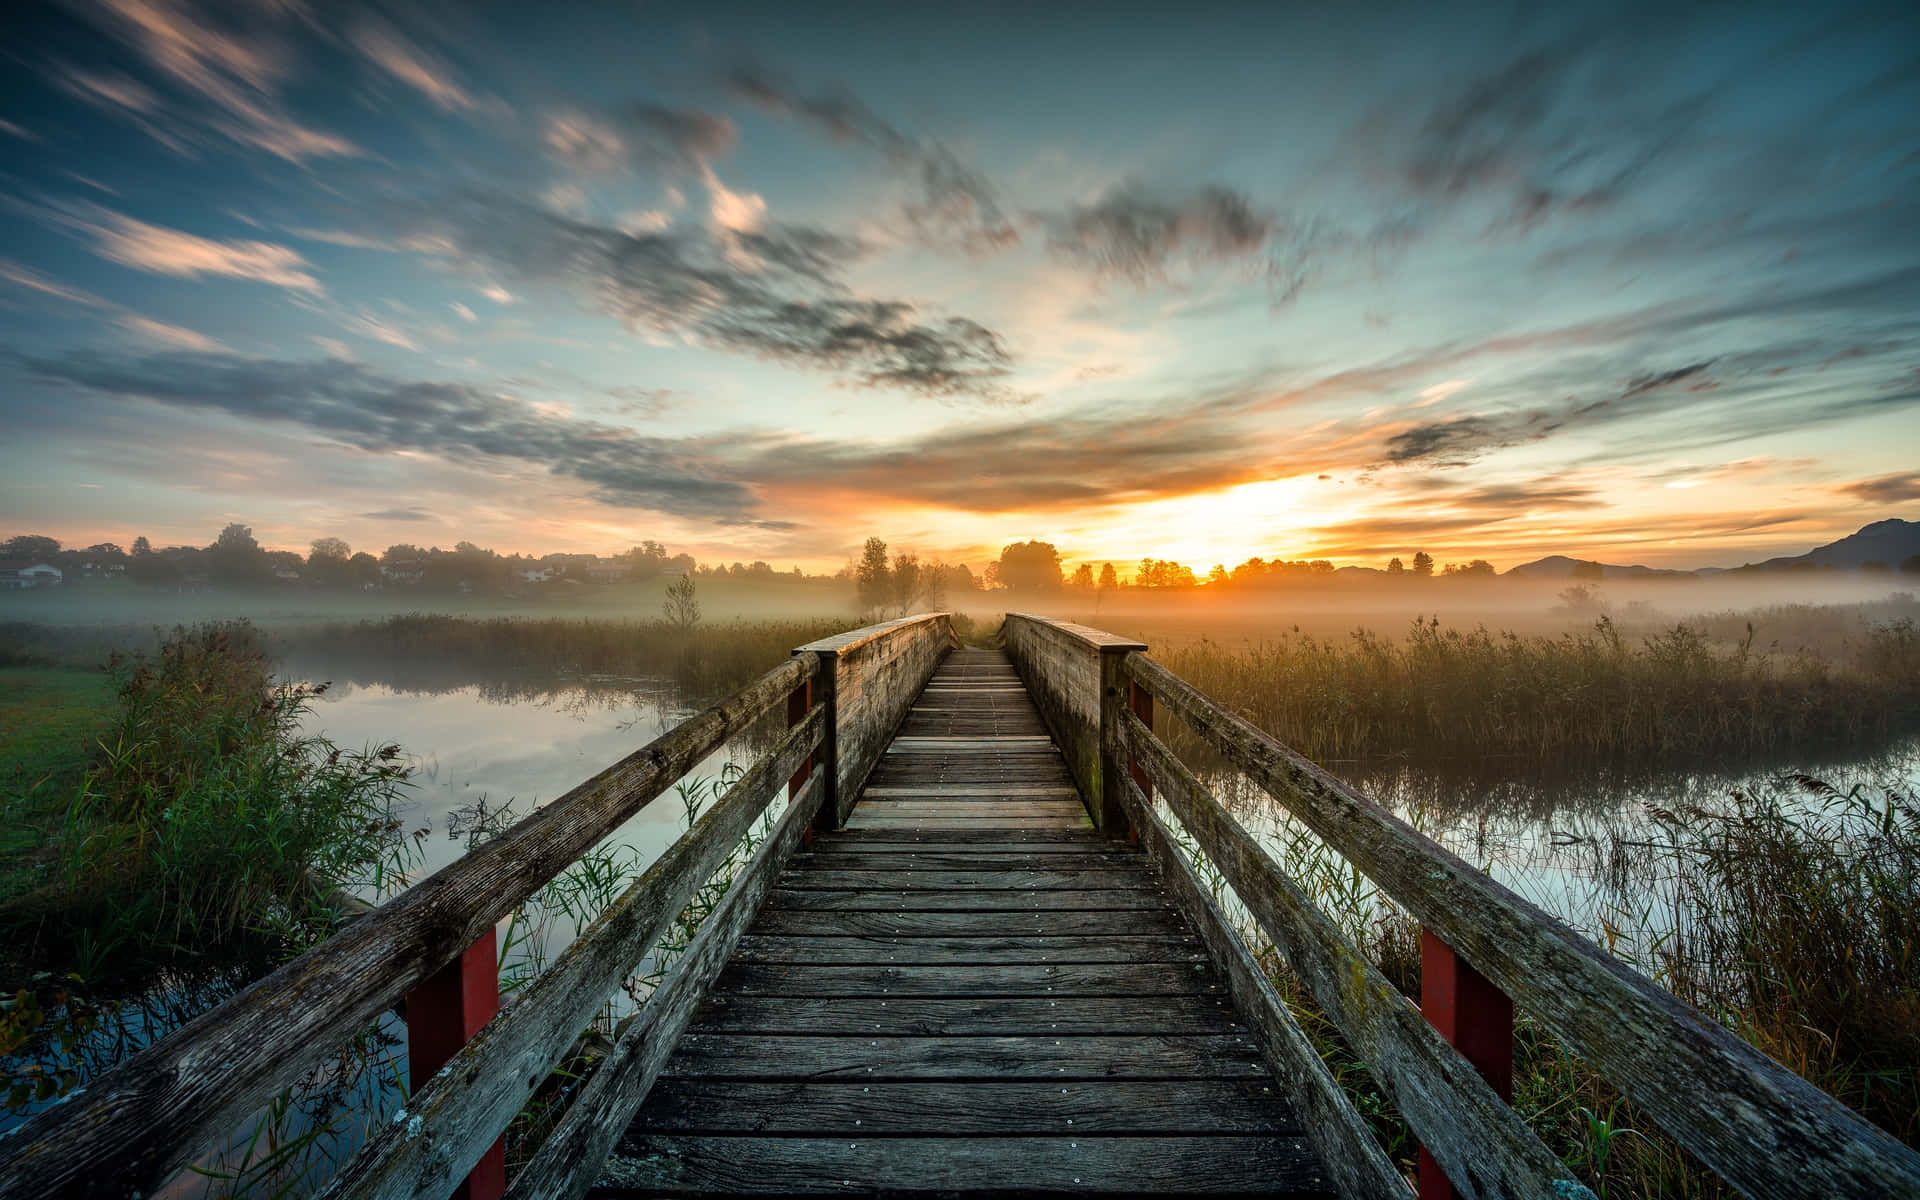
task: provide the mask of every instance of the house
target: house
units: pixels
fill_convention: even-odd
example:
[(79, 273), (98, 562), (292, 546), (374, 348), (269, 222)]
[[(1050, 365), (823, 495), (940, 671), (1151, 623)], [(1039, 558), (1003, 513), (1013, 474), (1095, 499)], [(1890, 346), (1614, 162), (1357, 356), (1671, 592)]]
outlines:
[(425, 573), (425, 565), (421, 560), (398, 560), (381, 565), (380, 572), (384, 580), (390, 583), (407, 584), (416, 584), (423, 580)]
[(621, 562), (597, 562), (585, 567), (585, 574), (590, 581), (597, 583), (614, 583), (626, 581), (632, 574), (632, 565)]
[(544, 567), (520, 567), (515, 569), (519, 578), (526, 583), (539, 583), (546, 582), (552, 579), (555, 573), (552, 569)]
[(45, 563), (31, 560), (0, 560), (0, 590), (21, 590), (60, 585), (64, 579), (64, 574), (60, 569)]
[(282, 565), (274, 568), (274, 576), (277, 580), (286, 581), (298, 581), (301, 577), (300, 572), (292, 567)]

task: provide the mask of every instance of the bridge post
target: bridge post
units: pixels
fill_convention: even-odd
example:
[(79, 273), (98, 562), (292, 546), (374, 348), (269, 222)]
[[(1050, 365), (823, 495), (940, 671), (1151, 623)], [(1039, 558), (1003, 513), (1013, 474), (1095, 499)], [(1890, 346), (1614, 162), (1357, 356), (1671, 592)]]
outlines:
[[(409, 1094), (418, 1092), (499, 1010), (498, 968), (495, 930), (491, 929), (479, 940), (408, 993), (404, 1009), (408, 1035)], [(504, 1138), (496, 1141), (452, 1194), (452, 1200), (499, 1200), (506, 1188)]]
[(813, 825), (813, 832), (832, 832), (841, 825), (839, 789), (837, 682), (841, 664), (837, 650), (801, 648), (794, 651), (796, 655), (811, 654), (817, 660), (814, 676), (788, 696), (788, 724), (791, 729), (817, 701), (824, 707), (821, 742), (789, 782), (789, 797), (794, 796), (816, 770), (823, 773), (821, 805)]
[[(1503, 1101), (1512, 1102), (1513, 1001), (1430, 930), (1421, 929), (1421, 1013), (1476, 1069)], [(1455, 1200), (1457, 1192), (1431, 1154), (1422, 1146), (1419, 1155), (1418, 1200)]]
[[(790, 729), (801, 722), (812, 706), (813, 698), (813, 679), (808, 679), (790, 693), (787, 700), (787, 725)], [(797, 796), (811, 776), (820, 750), (816, 749), (802, 762), (789, 779), (787, 788), (789, 801)], [(810, 843), (813, 830), (809, 828), (803, 835), (803, 839)]]
[(1090, 813), (1097, 827), (1110, 838), (1127, 837), (1133, 832), (1120, 798), (1126, 792), (1122, 776), (1124, 770), (1151, 795), (1151, 784), (1139, 766), (1130, 760), (1122, 764), (1117, 748), (1123, 725), (1122, 714), (1130, 710), (1140, 716), (1143, 701), (1146, 707), (1145, 721), (1151, 722), (1152, 699), (1131, 682), (1123, 668), (1123, 657), (1136, 646), (1098, 647), (1100, 697), (1098, 743), (1100, 748), (1100, 773), (1097, 811)]

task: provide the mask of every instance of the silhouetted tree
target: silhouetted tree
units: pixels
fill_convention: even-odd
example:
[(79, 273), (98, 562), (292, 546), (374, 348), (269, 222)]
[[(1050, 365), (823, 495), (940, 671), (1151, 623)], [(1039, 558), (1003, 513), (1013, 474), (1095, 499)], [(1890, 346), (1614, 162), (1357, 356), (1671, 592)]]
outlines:
[(210, 577), (217, 583), (243, 586), (261, 583), (270, 577), (272, 567), (265, 551), (260, 547), (249, 526), (235, 522), (225, 526), (208, 552), (208, 568)]
[(18, 535), (7, 539), (1, 552), (7, 558), (32, 558), (39, 559), (50, 558), (59, 553), (60, 543), (56, 539), (41, 535)]
[(1904, 574), (1920, 574), (1920, 554), (1915, 554), (1903, 560), (1899, 565), (1899, 571)]
[(694, 576), (690, 573), (680, 577), (667, 588), (663, 605), (663, 615), (668, 624), (681, 636), (691, 636), (701, 619), (701, 607), (697, 595), (697, 586)]
[(923, 587), (923, 575), (921, 566), (916, 555), (910, 552), (902, 552), (894, 556), (891, 569), (891, 584), (892, 600), (901, 615), (908, 615)]
[(1433, 572), (1433, 561), (1432, 556), (1422, 551), (1415, 554), (1412, 561), (1412, 573), (1419, 577), (1430, 577)]
[(1399, 576), (1405, 574), (1405, 567), (1401, 559), (1398, 556), (1390, 558), (1386, 568), (1386, 573), (1390, 576)]
[(877, 537), (869, 537), (865, 543), (862, 557), (854, 571), (858, 597), (864, 613), (882, 610), (893, 596), (892, 575), (889, 563), (886, 543)]
[(998, 564), (998, 577), (1001, 584), (1014, 591), (1042, 593), (1059, 591), (1063, 585), (1059, 553), (1053, 544), (1037, 540), (1010, 544), (1003, 548)]
[(1098, 581), (1098, 588), (1103, 591), (1111, 590), (1118, 587), (1118, 578), (1116, 569), (1111, 562), (1107, 562), (1102, 565)]
[(1077, 565), (1069, 581), (1070, 586), (1078, 590), (1092, 590), (1094, 586), (1094, 578), (1091, 564), (1083, 562)]

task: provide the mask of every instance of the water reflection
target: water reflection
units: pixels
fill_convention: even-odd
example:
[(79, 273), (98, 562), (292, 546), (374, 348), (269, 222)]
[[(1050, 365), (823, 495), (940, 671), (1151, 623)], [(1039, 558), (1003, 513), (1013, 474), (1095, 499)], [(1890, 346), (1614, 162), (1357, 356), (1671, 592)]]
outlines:
[[(1603, 771), (1502, 776), (1498, 771), (1424, 770), (1401, 765), (1329, 764), (1329, 769), (1442, 845), (1549, 912), (1586, 931), (1631, 925), (1641, 936), (1656, 937), (1672, 924), (1663, 897), (1647, 880), (1649, 862), (1672, 851), (1666, 832), (1653, 814), (1654, 809), (1724, 811), (1733, 793), (1799, 796), (1799, 790), (1782, 782), (1801, 773), (1823, 779), (1844, 792), (1855, 786), (1911, 788), (1920, 781), (1920, 738), (1883, 755), (1858, 760), (1821, 760), (1660, 772)], [(1301, 857), (1300, 838), (1312, 839), (1280, 803), (1246, 778), (1212, 759), (1188, 759), (1233, 815), (1284, 861)]]

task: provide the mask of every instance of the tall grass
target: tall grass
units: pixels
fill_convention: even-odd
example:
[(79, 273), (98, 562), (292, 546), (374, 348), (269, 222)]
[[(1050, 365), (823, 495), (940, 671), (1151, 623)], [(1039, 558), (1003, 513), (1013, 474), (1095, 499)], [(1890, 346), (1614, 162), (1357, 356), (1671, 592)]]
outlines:
[[(1908, 1144), (1920, 1146), (1920, 799), (1900, 784), (1841, 791), (1815, 778), (1792, 774), (1761, 790), (1735, 792), (1725, 808), (1650, 809), (1654, 837), (1617, 839), (1597, 856), (1613, 865), (1612, 903), (1578, 931)], [(1634, 1107), (1623, 1094), (1522, 1009), (1515, 1024), (1514, 1107), (1556, 1153), (1604, 1197), (1730, 1197), (1731, 1190)], [(1291, 817), (1282, 816), (1264, 840), (1277, 860), (1404, 995), (1419, 1000), (1418, 925), (1373, 884)], [(1229, 905), (1252, 946), (1333, 1072), (1395, 1161), (1411, 1173), (1417, 1143), (1404, 1119), (1306, 989), (1237, 905)]]
[(6, 797), (8, 821), (38, 822), (45, 839), (10, 864), (0, 917), (14, 974), (26, 968), (72, 970), (97, 986), (136, 979), (241, 939), (302, 943), (325, 934), (333, 914), (323, 898), (330, 889), (372, 883), (391, 862), (402, 833), (394, 811), (404, 779), (396, 746), (351, 752), (299, 732), (300, 717), (318, 689), (273, 684), (268, 660), (249, 627), (239, 624), (176, 631), (155, 654), (119, 661), (117, 713), (95, 747), (81, 781), (57, 808), (45, 789)]
[(1639, 765), (1697, 763), (1727, 756), (1875, 747), (1920, 727), (1920, 630), (1908, 619), (1867, 628), (1842, 659), (1756, 649), (1749, 639), (1726, 647), (1687, 624), (1631, 641), (1604, 617), (1590, 631), (1553, 637), (1442, 628), (1436, 619), (1415, 621), (1405, 638), (1391, 639), (1362, 629), (1341, 640), (1293, 632), (1239, 649), (1207, 641), (1157, 654), (1168, 669), (1315, 760), (1483, 765), (1493, 758), (1523, 765), (1616, 761)]

